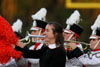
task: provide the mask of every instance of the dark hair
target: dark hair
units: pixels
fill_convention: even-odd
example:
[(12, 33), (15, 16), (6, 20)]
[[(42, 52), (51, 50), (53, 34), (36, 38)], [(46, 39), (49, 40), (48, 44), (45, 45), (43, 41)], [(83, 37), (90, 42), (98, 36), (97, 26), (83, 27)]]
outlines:
[(63, 31), (63, 29), (61, 25), (55, 22), (50, 22), (47, 24), (52, 25), (53, 25), (54, 28), (52, 29), (53, 31), (54, 36), (57, 32), (56, 40), (56, 44), (59, 46), (63, 46), (64, 42)]

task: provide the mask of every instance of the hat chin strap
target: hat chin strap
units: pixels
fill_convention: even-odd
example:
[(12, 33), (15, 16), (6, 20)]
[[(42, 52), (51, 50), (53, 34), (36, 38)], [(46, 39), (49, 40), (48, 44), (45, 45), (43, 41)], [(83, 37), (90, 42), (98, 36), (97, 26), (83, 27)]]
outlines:
[(100, 39), (96, 44), (93, 49), (97, 49), (96, 48), (98, 45), (100, 41)]
[(69, 40), (73, 37), (74, 33), (72, 33), (72, 35), (67, 39)]

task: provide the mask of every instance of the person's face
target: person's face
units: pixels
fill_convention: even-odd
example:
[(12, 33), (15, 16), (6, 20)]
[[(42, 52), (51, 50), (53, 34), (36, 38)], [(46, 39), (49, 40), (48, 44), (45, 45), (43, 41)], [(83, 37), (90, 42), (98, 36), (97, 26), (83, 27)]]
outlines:
[(31, 34), (34, 35), (38, 35), (39, 34), (39, 30), (32, 30)]
[(67, 40), (68, 40), (68, 38), (73, 34), (69, 33), (64, 33), (64, 39)]
[[(71, 39), (70, 40), (76, 40), (76, 37), (73, 34), (74, 32), (72, 32), (71, 30), (68, 30), (70, 33), (64, 33), (64, 39), (67, 40), (71, 37)], [(72, 35), (73, 35), (73, 36)], [(72, 36), (72, 37), (71, 36)]]
[(32, 30), (31, 34), (34, 35), (38, 35), (40, 31), (42, 28), (38, 27), (32, 27), (38, 29), (36, 30)]
[[(31, 34), (34, 35), (39, 35), (40, 30), (38, 27), (38, 30), (32, 30)], [(35, 42), (41, 40), (41, 38), (32, 38), (32, 42)], [(41, 36), (43, 34), (41, 33), (40, 33)]]
[[(93, 51), (94, 49), (100, 49), (100, 42), (99, 42), (100, 37), (96, 35), (92, 35), (90, 36), (90, 47)], [(97, 45), (97, 46), (96, 45)], [(96, 46), (96, 47), (95, 46)]]
[[(90, 42), (90, 47), (93, 51), (94, 49), (94, 48), (98, 41), (98, 39), (91, 39)], [(96, 46), (96, 48), (97, 48), (97, 47)]]
[(46, 27), (44, 34), (46, 37), (44, 39), (45, 41), (52, 44), (55, 43), (56, 39), (56, 32), (54, 35), (53, 30), (53, 25), (49, 25), (49, 23)]

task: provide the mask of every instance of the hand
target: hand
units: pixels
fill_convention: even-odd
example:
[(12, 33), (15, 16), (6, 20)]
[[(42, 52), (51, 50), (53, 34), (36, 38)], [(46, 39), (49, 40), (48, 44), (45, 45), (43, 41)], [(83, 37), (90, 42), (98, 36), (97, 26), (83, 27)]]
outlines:
[(77, 47), (76, 43), (71, 43), (71, 42), (67, 44), (69, 48), (70, 46), (71, 49), (69, 50), (73, 50)]
[(23, 42), (18, 42), (17, 44), (19, 47), (24, 48), (25, 46)]

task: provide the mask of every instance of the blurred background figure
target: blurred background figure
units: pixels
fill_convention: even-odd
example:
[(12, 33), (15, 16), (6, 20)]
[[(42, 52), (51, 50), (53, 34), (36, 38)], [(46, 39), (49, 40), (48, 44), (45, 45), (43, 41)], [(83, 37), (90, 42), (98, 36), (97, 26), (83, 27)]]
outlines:
[[(33, 21), (33, 25), (30, 30), (31, 30), (31, 35), (38, 35), (43, 36), (44, 31), (45, 33), (45, 28), (47, 24), (46, 20), (46, 16), (47, 12), (46, 8), (41, 8), (36, 14), (32, 15), (32, 19), (35, 21)], [(32, 41), (33, 42), (29, 45), (32, 45), (28, 48), (31, 50), (37, 50), (42, 48), (43, 46), (43, 44), (44, 38), (40, 38), (36, 37), (35, 39), (33, 36)], [(28, 59), (28, 63), (29, 61), (28, 66), (29, 67), (39, 67), (39, 59)]]
[[(64, 37), (65, 41), (78, 41), (82, 32), (83, 32), (83, 28), (78, 24), (80, 21), (80, 15), (78, 11), (79, 10), (75, 10), (74, 12), (66, 21), (67, 26), (66, 27), (64, 30)], [(78, 43), (77, 42), (77, 46), (81, 48), (79, 49), (82, 49), (83, 51), (82, 46), (82, 45)], [(67, 42), (65, 42), (65, 45), (67, 45)]]
[[(22, 34), (22, 30), (23, 22), (19, 19), (17, 19), (16, 22), (13, 23), (12, 28), (17, 37), (20, 39), (24, 38)], [(21, 58), (16, 61), (16, 65), (19, 67), (27, 67), (27, 64), (25, 63), (27, 63), (25, 59), (23, 57)]]
[(100, 65), (100, 16), (99, 14), (94, 24), (91, 26), (92, 32), (91, 36), (89, 37), (90, 41), (90, 48), (93, 50), (87, 53), (86, 54), (81, 51), (76, 45), (75, 43), (69, 43), (68, 45), (73, 48), (73, 49), (69, 55), (68, 57), (69, 59), (70, 55), (73, 57), (79, 58), (78, 59), (79, 61), (87, 67), (99, 67)]
[[(80, 14), (78, 10), (75, 10), (74, 13), (72, 13), (70, 17), (66, 20), (66, 25), (67, 23), (66, 29), (64, 29), (64, 38), (66, 42), (65, 41), (64, 45), (67, 46), (67, 41), (70, 41), (68, 42), (73, 41), (79, 41), (80, 36), (83, 31), (83, 28), (79, 25), (78, 24), (80, 21)], [(67, 57), (66, 66), (67, 67), (81, 67), (82, 65), (78, 60), (77, 58), (72, 58), (68, 59)], [(82, 44), (76, 42), (76, 44), (83, 52), (83, 49)], [(71, 48), (70, 47), (68, 48), (69, 47), (65, 48), (67, 53), (67, 55), (69, 55)]]

